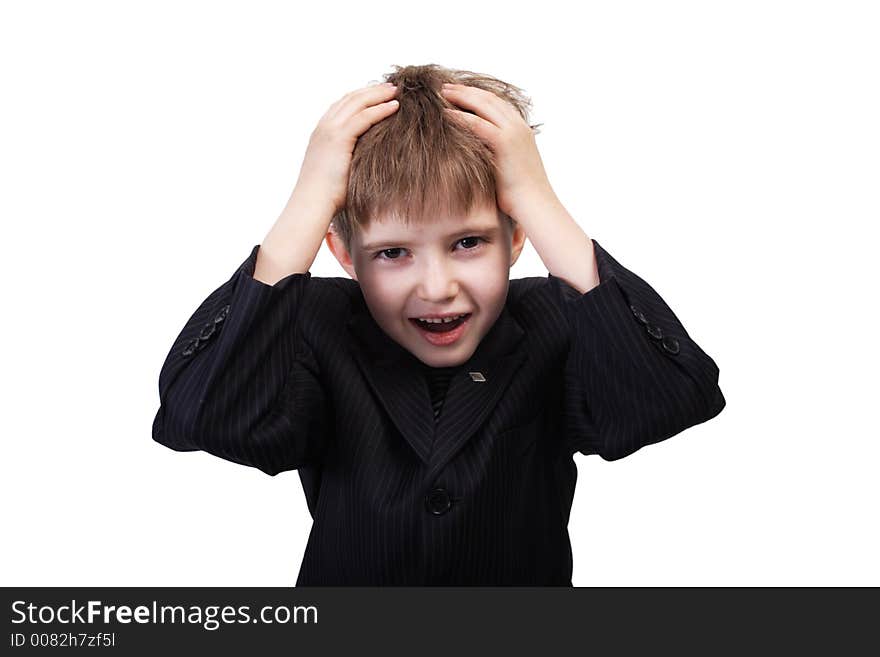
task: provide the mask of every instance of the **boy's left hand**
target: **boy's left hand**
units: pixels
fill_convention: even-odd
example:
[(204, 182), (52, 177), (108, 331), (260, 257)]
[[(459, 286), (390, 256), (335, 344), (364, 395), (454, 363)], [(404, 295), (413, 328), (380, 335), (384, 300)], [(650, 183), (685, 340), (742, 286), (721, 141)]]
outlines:
[(490, 91), (471, 86), (456, 84), (444, 84), (441, 90), (443, 97), (452, 104), (477, 113), (473, 114), (456, 109), (446, 109), (451, 116), (461, 121), (488, 144), (495, 156), (496, 179), (496, 202), (501, 211), (517, 220), (518, 209), (533, 206), (536, 200), (556, 198), (551, 186), (536, 144), (534, 132), (514, 107)]

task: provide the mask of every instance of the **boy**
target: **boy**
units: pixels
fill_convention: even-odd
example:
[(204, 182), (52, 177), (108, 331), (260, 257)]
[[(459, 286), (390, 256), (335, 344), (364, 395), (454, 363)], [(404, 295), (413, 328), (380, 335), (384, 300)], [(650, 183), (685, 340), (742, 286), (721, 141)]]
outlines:
[[(153, 439), (177, 451), (202, 450), (271, 474), (297, 468), (314, 522), (296, 585), (571, 585), (572, 556), (567, 527), (577, 474), (574, 451), (616, 460), (717, 415), (725, 406), (714, 361), (698, 347), (659, 294), (584, 234), (553, 194), (527, 121), (527, 101), (516, 88), (490, 77), (431, 65), (401, 68), (387, 77), (397, 86), (375, 85), (347, 94), (330, 108), (313, 131), (294, 192), (274, 227), (233, 276), (201, 304), (176, 341), (160, 373), (160, 407), (153, 426)], [(509, 272), (528, 236), (548, 269), (548, 276), (509, 280)], [(308, 271), (324, 239), (350, 278), (313, 278)]]

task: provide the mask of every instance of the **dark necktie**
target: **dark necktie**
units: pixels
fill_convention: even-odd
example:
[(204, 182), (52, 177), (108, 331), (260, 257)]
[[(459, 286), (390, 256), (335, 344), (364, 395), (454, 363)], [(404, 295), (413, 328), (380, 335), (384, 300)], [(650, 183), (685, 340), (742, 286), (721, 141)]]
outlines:
[(453, 367), (445, 368), (433, 368), (425, 366), (424, 371), (428, 382), (435, 423), (438, 421), (443, 405), (450, 380), (458, 368)]

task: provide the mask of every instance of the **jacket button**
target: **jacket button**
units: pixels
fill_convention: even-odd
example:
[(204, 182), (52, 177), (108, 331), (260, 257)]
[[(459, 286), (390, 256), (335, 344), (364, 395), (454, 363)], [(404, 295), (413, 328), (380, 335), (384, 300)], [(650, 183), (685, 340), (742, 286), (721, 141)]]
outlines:
[(630, 309), (638, 321), (642, 324), (647, 324), (648, 320), (642, 311), (638, 309), (635, 305), (630, 305)]
[(680, 350), (679, 343), (677, 339), (671, 336), (665, 336), (661, 342), (663, 348), (668, 352), (673, 355), (678, 354)]
[(451, 501), (448, 492), (443, 488), (435, 488), (426, 495), (426, 505), (429, 511), (435, 515), (441, 515), (447, 512), (451, 507)]
[(659, 340), (663, 338), (663, 334), (662, 330), (658, 326), (651, 324), (647, 324), (645, 328), (647, 332), (651, 337)]
[(195, 351), (199, 343), (199, 338), (195, 338), (189, 342), (186, 347), (182, 350), (181, 354), (185, 357), (191, 356)]
[(215, 331), (215, 325), (212, 321), (204, 326), (198, 337), (203, 341), (208, 339), (212, 336)]
[(219, 324), (224, 321), (229, 311), (230, 305), (226, 305), (217, 315), (213, 320), (215, 324)]

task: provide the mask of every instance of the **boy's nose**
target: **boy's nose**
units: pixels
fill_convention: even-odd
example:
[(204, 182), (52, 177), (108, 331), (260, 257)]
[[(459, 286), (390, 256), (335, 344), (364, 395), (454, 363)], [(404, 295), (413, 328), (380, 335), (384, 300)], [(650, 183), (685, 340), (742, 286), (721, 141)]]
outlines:
[(418, 289), (418, 293), (421, 299), (425, 301), (436, 303), (447, 301), (454, 298), (458, 295), (459, 287), (457, 282), (451, 272), (442, 267), (431, 267), (424, 275)]

